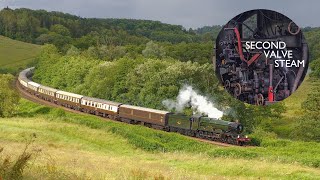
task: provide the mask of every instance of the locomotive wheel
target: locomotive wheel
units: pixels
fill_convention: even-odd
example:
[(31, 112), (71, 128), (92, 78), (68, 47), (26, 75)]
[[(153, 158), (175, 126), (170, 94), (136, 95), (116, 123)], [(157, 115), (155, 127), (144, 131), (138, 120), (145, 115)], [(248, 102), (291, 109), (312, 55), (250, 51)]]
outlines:
[(234, 95), (237, 97), (242, 93), (241, 90), (242, 92), (241, 87), (241, 86), (238, 82), (237, 84), (236, 82), (234, 90)]
[(230, 144), (232, 144), (232, 138), (230, 137), (227, 138), (227, 143)]
[(229, 80), (226, 80), (224, 83), (224, 89), (228, 91), (230, 90), (231, 86), (231, 84)]
[(257, 95), (256, 98), (256, 105), (263, 105), (264, 103), (264, 98), (262, 94), (261, 93)]

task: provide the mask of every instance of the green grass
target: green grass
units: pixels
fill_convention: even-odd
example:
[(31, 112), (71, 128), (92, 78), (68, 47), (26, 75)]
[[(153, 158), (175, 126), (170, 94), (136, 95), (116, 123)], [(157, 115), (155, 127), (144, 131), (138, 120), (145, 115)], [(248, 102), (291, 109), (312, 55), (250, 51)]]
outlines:
[(277, 119), (272, 122), (273, 131), (280, 137), (285, 138), (292, 138), (291, 134), (295, 127), (295, 124), (297, 120), (301, 117), (305, 116), (305, 113), (301, 105), (307, 98), (310, 93), (315, 86), (319, 86), (320, 82), (319, 81), (314, 79), (315, 78), (311, 78), (307, 75), (302, 83), (296, 91), (290, 96), (286, 99), (285, 98), (284, 103), (286, 107), (286, 111), (281, 119)]
[(145, 127), (104, 120), (90, 115), (79, 115), (65, 112), (59, 109), (53, 109), (22, 100), (19, 117), (7, 119), (0, 119), (0, 145), (5, 148), (5, 153), (13, 156), (21, 153), (26, 138), (35, 132), (37, 138), (32, 148), (41, 149), (41, 153), (32, 161), (24, 172), (24, 176), (28, 179), (82, 179), (204, 179), (250, 179), (320, 179), (320, 144), (285, 140), (265, 139), (261, 142), (261, 147), (244, 148), (240, 147), (220, 147), (196, 141), (181, 135), (154, 130)]
[(13, 40), (9, 38), (1, 36), (0, 37), (0, 71), (7, 72), (15, 72), (20, 68), (22, 68), (33, 61), (38, 54), (39, 54), (41, 46), (22, 42), (20, 41)]
[(310, 76), (306, 76), (306, 77), (302, 83), (294, 93), (286, 99), (284, 101), (287, 108), (287, 112), (283, 115), (288, 118), (293, 118), (299, 116), (303, 113), (303, 110), (301, 108), (301, 103), (306, 100), (307, 96), (311, 91), (312, 87), (313, 86), (310, 78), (308, 77)]

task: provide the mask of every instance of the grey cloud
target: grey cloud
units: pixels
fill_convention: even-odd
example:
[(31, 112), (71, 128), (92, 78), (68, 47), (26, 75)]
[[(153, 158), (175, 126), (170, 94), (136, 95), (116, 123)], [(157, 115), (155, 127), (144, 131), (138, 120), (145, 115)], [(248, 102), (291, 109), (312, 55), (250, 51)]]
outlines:
[(314, 0), (305, 1), (297, 0), (267, 0), (222, 0), (149, 0), (65, 0), (0, 0), (0, 8), (8, 6), (14, 8), (24, 7), (34, 9), (45, 9), (51, 11), (60, 11), (69, 13), (84, 17), (111, 18), (151, 19), (152, 20), (158, 20), (166, 23), (182, 25), (187, 28), (192, 27), (192, 28), (201, 27), (205, 25), (220, 25), (224, 24), (233, 17), (242, 12), (253, 9), (266, 9), (275, 10), (286, 15), (298, 24), (302, 26), (320, 26), (319, 9), (320, 1)]

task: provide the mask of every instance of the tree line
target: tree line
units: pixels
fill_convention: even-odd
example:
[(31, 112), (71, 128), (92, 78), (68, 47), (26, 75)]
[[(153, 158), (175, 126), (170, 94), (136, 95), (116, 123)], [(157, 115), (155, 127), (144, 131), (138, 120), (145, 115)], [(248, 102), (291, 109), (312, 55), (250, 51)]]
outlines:
[[(173, 25), (162, 23), (158, 21), (125, 19), (109, 19), (83, 18), (65, 13), (57, 12), (48, 12), (44, 10), (32, 10), (24, 8), (13, 10), (9, 8), (5, 8), (0, 11), (0, 35), (21, 41), (39, 44), (54, 44), (60, 51), (64, 53), (73, 46), (82, 51), (92, 47), (98, 48), (102, 46), (110, 47), (110, 49), (125, 49), (132, 54), (141, 54), (141, 49), (145, 47), (147, 43), (152, 41), (160, 44), (166, 51), (169, 56), (185, 61), (189, 60), (194, 61), (208, 59), (212, 54), (214, 35), (208, 32), (204, 33), (200, 30), (187, 30), (183, 27), (179, 25)], [(180, 50), (183, 48), (188, 48), (187, 55)], [(220, 27), (215, 28), (217, 31)]]

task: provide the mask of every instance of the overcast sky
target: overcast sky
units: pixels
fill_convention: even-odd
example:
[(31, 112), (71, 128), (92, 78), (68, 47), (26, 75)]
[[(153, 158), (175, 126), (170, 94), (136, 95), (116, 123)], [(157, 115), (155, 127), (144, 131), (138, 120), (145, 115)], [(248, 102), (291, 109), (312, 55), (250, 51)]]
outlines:
[(122, 18), (141, 19), (158, 20), (166, 23), (182, 25), (187, 28), (191, 27), (194, 28), (201, 27), (207, 25), (222, 25), (238, 14), (245, 11), (253, 9), (266, 9), (275, 10), (289, 17), (299, 25), (304, 27), (309, 26), (316, 27), (320, 26), (320, 0), (0, 0), (0, 8), (8, 6), (11, 8), (17, 8), (24, 7), (34, 9), (43, 9), (51, 11), (60, 11), (65, 12), (83, 17), (112, 18)]

